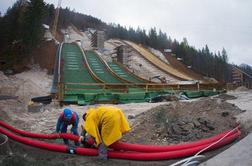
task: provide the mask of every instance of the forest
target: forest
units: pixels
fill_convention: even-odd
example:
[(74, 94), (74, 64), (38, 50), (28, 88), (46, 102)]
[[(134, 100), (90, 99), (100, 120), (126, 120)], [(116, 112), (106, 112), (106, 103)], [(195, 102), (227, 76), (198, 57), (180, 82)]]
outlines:
[[(154, 27), (148, 30), (139, 28), (135, 29), (130, 27), (129, 28), (116, 24), (108, 24), (95, 17), (76, 12), (68, 8), (61, 8), (60, 11), (58, 25), (58, 29), (65, 28), (71, 24), (84, 31), (88, 28), (92, 28), (106, 31), (107, 39), (112, 38), (117, 38), (132, 41), (143, 45), (147, 47), (152, 47), (161, 51), (165, 49), (171, 49), (173, 54), (178, 58), (180, 58), (185, 65), (190, 66), (191, 69), (206, 76), (214, 78), (221, 82), (231, 82), (232, 64), (228, 64), (228, 57), (227, 52), (224, 47), (222, 50), (213, 53), (206, 44), (204, 48), (197, 49), (189, 44), (185, 38), (180, 42), (175, 39), (173, 39), (166, 33), (161, 30), (158, 30)], [(46, 24), (52, 26), (54, 18), (55, 9), (54, 5), (45, 3), (43, 0), (19, 0), (8, 9), (6, 13), (0, 16), (0, 56), (1, 64), (3, 61), (3, 69), (7, 69), (18, 63), (25, 58), (29, 58), (31, 52), (34, 48), (38, 47), (43, 38), (43, 28), (42, 24)], [(252, 74), (251, 66), (244, 65), (239, 68)]]

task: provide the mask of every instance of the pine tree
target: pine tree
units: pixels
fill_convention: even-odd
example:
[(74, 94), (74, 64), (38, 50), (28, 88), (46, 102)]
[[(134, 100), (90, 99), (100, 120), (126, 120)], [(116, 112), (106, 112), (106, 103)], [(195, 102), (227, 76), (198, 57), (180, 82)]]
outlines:
[(4, 67), (5, 68), (13, 68), (11, 67), (22, 59), (22, 54), (23, 48), (22, 44), (23, 40), (22, 39), (24, 27), (24, 16), (26, 1), (24, 0), (19, 0), (14, 3), (12, 7), (8, 8), (8, 9), (5, 15), (1, 18), (0, 25), (0, 54), (3, 58), (6, 63)]
[(31, 0), (28, 2), (27, 11), (25, 14), (26, 23), (25, 28), (24, 41), (25, 43), (28, 47), (28, 49), (32, 49), (33, 48), (39, 43), (43, 33), (42, 25), (42, 21), (45, 15), (45, 4), (43, 0)]
[(158, 44), (157, 33), (155, 26), (154, 28), (151, 28), (149, 32), (149, 43), (151, 47), (156, 48), (157, 48)]
[(52, 26), (55, 13), (55, 8), (53, 4), (46, 4), (45, 8), (46, 12), (45, 13), (45, 17), (43, 22), (46, 24), (50, 25), (51, 28)]
[(23, 18), (24, 8), (23, 0), (19, 0), (15, 3), (14, 3), (12, 7), (8, 9), (5, 15), (1, 20), (0, 30), (1, 40), (0, 42), (1, 46), (6, 47), (10, 45), (14, 42), (14, 44), (17, 40), (21, 40), (22, 39), (23, 27), (24, 23)]
[(222, 54), (222, 59), (224, 63), (227, 63), (228, 59), (227, 53), (225, 49), (225, 48), (222, 49), (222, 53), (221, 56)]

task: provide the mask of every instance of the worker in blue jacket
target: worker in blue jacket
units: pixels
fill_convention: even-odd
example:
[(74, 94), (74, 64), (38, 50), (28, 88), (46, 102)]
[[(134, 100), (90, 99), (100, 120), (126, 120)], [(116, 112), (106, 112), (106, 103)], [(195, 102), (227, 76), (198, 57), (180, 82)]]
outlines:
[[(72, 125), (71, 132), (72, 133), (75, 135), (79, 136), (78, 131), (78, 125), (79, 119), (78, 114), (69, 108), (65, 108), (61, 114), (60, 115), (57, 122), (56, 127), (56, 132), (66, 133), (68, 125)], [(67, 145), (69, 145), (69, 143), (68, 139), (63, 139), (64, 143)], [(76, 147), (77, 146), (79, 146), (79, 142), (75, 142)]]

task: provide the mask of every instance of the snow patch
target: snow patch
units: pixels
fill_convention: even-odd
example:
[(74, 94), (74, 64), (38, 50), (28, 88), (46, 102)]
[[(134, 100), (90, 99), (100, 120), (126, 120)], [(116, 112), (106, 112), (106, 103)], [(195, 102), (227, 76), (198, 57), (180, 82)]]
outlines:
[(166, 59), (162, 52), (153, 48), (149, 47), (148, 48), (150, 51), (151, 52), (164, 62), (168, 64), (169, 64), (168, 60)]

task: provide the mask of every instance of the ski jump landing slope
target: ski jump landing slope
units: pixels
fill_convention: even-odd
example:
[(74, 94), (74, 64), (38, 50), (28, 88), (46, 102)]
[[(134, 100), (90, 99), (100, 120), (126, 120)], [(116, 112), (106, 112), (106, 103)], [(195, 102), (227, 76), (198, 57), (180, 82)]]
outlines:
[(169, 65), (160, 60), (157, 56), (154, 55), (149, 51), (141, 46), (129, 41), (122, 41), (126, 44), (131, 47), (136, 51), (141, 54), (144, 58), (150, 62), (161, 70), (181, 80), (194, 80), (194, 78), (187, 75), (181, 72)]

